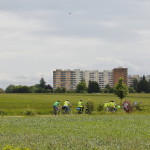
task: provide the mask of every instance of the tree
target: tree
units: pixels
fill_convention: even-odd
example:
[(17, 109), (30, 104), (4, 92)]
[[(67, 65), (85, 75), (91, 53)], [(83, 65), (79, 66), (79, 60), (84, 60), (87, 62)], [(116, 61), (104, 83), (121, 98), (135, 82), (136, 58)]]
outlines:
[(87, 92), (87, 88), (86, 84), (84, 80), (83, 80), (77, 85), (76, 90), (77, 93), (82, 93)]
[(43, 77), (42, 79), (41, 77), (39, 87), (43, 89), (45, 89), (46, 85), (46, 83)]
[(136, 79), (134, 79), (133, 82), (134, 83), (130, 86), (133, 87), (136, 92), (138, 91), (138, 87), (139, 81)]
[(51, 84), (50, 86), (49, 84), (45, 86), (46, 92), (49, 93), (53, 93), (53, 87), (52, 89)]
[(149, 91), (149, 84), (147, 80), (146, 81), (145, 76), (143, 76), (143, 77), (140, 81), (138, 85), (138, 90), (137, 88), (138, 92), (139, 93), (143, 92), (148, 93)]
[(95, 81), (89, 81), (88, 88), (88, 93), (99, 93), (100, 92), (100, 88), (98, 83)]
[(54, 92), (57, 93), (66, 93), (66, 88), (65, 87), (59, 88), (61, 87), (57, 87)]
[(148, 82), (149, 88), (148, 92), (150, 93), (150, 79)]
[(5, 93), (5, 92), (1, 87), (0, 89), (0, 93)]
[(10, 85), (6, 88), (5, 92), (8, 93), (14, 93), (15, 85)]
[(130, 93), (135, 93), (136, 92), (134, 88), (130, 86), (131, 87), (128, 87), (129, 94)]
[(117, 81), (119, 82), (115, 85), (114, 90), (114, 94), (118, 96), (119, 97), (121, 101), (121, 106), (122, 104), (122, 99), (127, 96), (128, 92), (128, 88), (127, 87), (123, 82), (123, 78), (121, 78)]
[(108, 83), (105, 87), (104, 92), (105, 93), (113, 93), (113, 89)]

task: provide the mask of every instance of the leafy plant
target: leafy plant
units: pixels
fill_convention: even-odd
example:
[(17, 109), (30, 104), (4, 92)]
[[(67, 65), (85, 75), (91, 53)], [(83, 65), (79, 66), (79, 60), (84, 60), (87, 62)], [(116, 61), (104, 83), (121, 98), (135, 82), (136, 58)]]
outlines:
[(29, 108), (27, 108), (23, 113), (23, 115), (30, 116), (35, 116), (36, 114), (37, 113), (33, 110)]

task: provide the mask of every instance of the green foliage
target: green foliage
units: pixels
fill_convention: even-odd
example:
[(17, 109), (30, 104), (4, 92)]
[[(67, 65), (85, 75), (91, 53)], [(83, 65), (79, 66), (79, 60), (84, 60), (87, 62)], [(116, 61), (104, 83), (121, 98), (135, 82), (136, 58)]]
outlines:
[(143, 77), (140, 81), (138, 85), (137, 92), (138, 90), (138, 93), (144, 92), (147, 93), (149, 92), (149, 84), (147, 80), (146, 81), (145, 76), (143, 76)]
[(97, 106), (97, 111), (103, 111), (104, 109), (104, 104), (99, 104), (98, 108)]
[(135, 93), (136, 92), (133, 87), (128, 87), (129, 94), (130, 93)]
[(95, 81), (89, 81), (88, 88), (88, 93), (99, 93), (100, 92), (100, 88), (98, 83)]
[(38, 84), (31, 86), (24, 86), (20, 85), (14, 86), (16, 85), (10, 85), (6, 88), (5, 92), (8, 93), (52, 93), (53, 91), (52, 87), (48, 84), (47, 86), (46, 83), (44, 80), (44, 78), (41, 78), (40, 80), (40, 84)]
[(31, 87), (19, 85), (17, 86), (13, 85), (9, 85), (6, 89), (5, 92), (8, 93), (31, 93), (30, 88)]
[(86, 93), (87, 92), (87, 88), (86, 84), (84, 80), (83, 80), (77, 85), (76, 92), (79, 93)]
[(104, 91), (102, 92), (107, 93), (113, 93), (113, 89), (108, 83), (105, 87)]
[(127, 96), (128, 92), (127, 86), (123, 83), (123, 79), (121, 77), (116, 85), (115, 84), (114, 90), (114, 94), (118, 96), (121, 100), (125, 97)]
[(14, 93), (15, 85), (10, 85), (6, 88), (5, 92), (8, 93)]
[(59, 87), (55, 89), (54, 92), (57, 93), (66, 93), (66, 88), (61, 88)]
[(5, 93), (5, 92), (1, 87), (0, 89), (0, 93)]
[(88, 102), (86, 104), (86, 108), (90, 110), (90, 111), (94, 111), (94, 102), (90, 100), (88, 100)]
[(43, 77), (42, 79), (41, 77), (39, 87), (43, 89), (45, 89), (46, 85), (46, 83)]
[(2, 150), (32, 150), (29, 148), (18, 148), (10, 145), (6, 145)]
[(29, 108), (26, 108), (28, 109), (24, 110), (22, 114), (28, 116), (35, 116), (37, 113), (33, 110)]
[(0, 116), (3, 116), (4, 115), (4, 111), (0, 110)]
[(138, 87), (139, 81), (136, 79), (133, 80), (133, 85), (130, 86), (133, 87), (136, 92), (138, 91)]

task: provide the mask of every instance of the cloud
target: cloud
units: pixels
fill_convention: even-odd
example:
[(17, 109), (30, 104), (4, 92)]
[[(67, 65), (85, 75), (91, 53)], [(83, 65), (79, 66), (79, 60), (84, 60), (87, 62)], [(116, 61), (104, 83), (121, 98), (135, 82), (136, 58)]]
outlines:
[(98, 64), (103, 64), (103, 69), (108, 68), (113, 68), (111, 69), (119, 67), (125, 67), (129, 68), (129, 74), (133, 74), (137, 72), (137, 71), (141, 71), (140, 70), (139, 66), (134, 64), (127, 61), (124, 61), (116, 58), (110, 57), (97, 57), (96, 59)]
[[(5, 81), (5, 86), (11, 83), (15, 83), (30, 84), (39, 82), (39, 78), (43, 75), (49, 83), (52, 83), (52, 71), (58, 68), (68, 69), (109, 70), (119, 66), (128, 67), (130, 74), (150, 74), (148, 69), (150, 65), (150, 46), (149, 42), (150, 34), (150, 1), (146, 0), (128, 0), (124, 1), (116, 0), (110, 0), (106, 1), (98, 0), (93, 1), (89, 0), (72, 0), (74, 1), (66, 0), (58, 0), (54, 1), (44, 0), (41, 3), (41, 0), (10, 0), (4, 1), (0, 0), (0, 53), (1, 83)], [(67, 13), (71, 11), (71, 15)]]

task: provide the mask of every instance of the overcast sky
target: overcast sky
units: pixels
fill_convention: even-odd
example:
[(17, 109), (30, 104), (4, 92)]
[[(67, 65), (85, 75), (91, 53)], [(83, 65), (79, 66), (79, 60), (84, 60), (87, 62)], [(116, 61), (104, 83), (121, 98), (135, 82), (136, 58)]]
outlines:
[(47, 84), (52, 84), (53, 69), (70, 69), (93, 70), (97, 70), (101, 71), (106, 70), (111, 70), (117, 67), (127, 67), (129, 75), (150, 75), (150, 0), (0, 0), (0, 88), (6, 88), (9, 84), (20, 85), (33, 85), (39, 83), (40, 78), (43, 77)]

